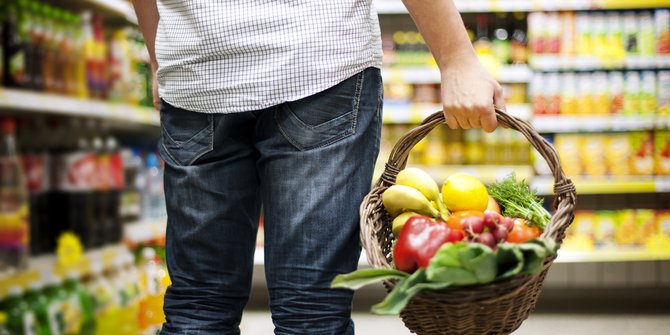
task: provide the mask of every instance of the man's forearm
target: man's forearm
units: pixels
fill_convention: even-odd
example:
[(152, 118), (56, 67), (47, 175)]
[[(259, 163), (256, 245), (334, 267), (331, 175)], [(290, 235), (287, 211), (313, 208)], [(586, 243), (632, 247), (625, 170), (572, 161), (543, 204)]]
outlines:
[(133, 0), (133, 5), (138, 18), (139, 28), (144, 38), (151, 62), (152, 67), (157, 67), (157, 64), (155, 54), (155, 42), (157, 27), (159, 19), (159, 15), (157, 7), (157, 0)]
[(431, 1), (421, 0), (402, 0), (436, 60), (440, 69), (443, 70), (455, 60), (459, 60), (476, 56), (474, 50), (469, 39), (459, 12), (454, 4), (453, 0), (435, 0)]

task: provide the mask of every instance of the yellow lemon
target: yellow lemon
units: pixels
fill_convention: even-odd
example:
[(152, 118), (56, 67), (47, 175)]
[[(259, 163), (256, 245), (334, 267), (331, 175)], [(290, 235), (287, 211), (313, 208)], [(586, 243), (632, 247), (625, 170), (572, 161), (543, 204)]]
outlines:
[(486, 188), (482, 182), (471, 175), (464, 173), (456, 173), (447, 178), (442, 187), (441, 191), (443, 200), (447, 207), (451, 212), (466, 210), (470, 210), (485, 211), (488, 205), (488, 193)]

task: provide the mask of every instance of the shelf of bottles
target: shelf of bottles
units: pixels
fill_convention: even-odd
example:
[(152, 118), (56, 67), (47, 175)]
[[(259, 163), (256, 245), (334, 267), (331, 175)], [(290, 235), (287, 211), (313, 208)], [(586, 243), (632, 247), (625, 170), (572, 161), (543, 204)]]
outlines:
[(131, 13), (132, 9), (127, 1), (88, 0), (85, 5), (77, 4), (76, 8), (94, 8), (81, 11), (67, 10), (44, 2), (32, 0), (1, 1), (2, 9), (0, 32), (0, 75), (2, 82), (0, 89), (0, 110), (91, 117), (100, 118), (134, 124), (158, 126), (158, 114), (152, 109), (151, 74), (148, 55), (139, 31), (133, 25), (117, 26), (106, 25), (102, 12)]
[[(477, 13), (482, 12), (519, 12), (542, 11), (566, 11), (589, 10), (626, 9), (638, 9), (662, 7), (666, 7), (670, 6), (667, 0), (639, 0), (635, 1), (623, 0), (455, 0), (456, 7), (463, 13), (473, 12)], [(375, 0), (374, 2), (377, 9), (380, 14), (406, 14), (407, 10), (400, 0)]]

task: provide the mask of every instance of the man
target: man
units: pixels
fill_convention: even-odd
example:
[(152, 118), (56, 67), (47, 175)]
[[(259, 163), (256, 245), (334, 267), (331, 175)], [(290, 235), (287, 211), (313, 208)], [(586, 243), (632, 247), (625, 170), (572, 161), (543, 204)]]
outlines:
[[(359, 205), (371, 186), (372, 172), (379, 149), (383, 87), (379, 70), (382, 58), (378, 19), (370, 0), (266, 0), (224, 1), (133, 0), (155, 73), (154, 101), (161, 114), (160, 154), (166, 162), (165, 187), (168, 210), (167, 263), (172, 282), (165, 299), (166, 322), (162, 334), (239, 334), (239, 323), (250, 289), (257, 228), (262, 204), (265, 222), (265, 269), (275, 334), (353, 334), (350, 291), (329, 289), (333, 276), (355, 270), (361, 252), (358, 237)], [(404, 0), (407, 7), (434, 56), (442, 74), (442, 98), (447, 125), (452, 128), (481, 128), (492, 132), (496, 127), (494, 106), (503, 107), (502, 89), (479, 64), (452, 0)]]

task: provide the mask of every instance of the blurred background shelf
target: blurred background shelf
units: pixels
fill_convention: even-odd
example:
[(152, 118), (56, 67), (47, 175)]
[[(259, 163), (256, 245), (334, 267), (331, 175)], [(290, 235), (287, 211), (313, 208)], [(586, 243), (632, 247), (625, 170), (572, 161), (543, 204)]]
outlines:
[(631, 248), (618, 247), (615, 249), (598, 249), (590, 251), (573, 251), (563, 249), (559, 250), (556, 262), (563, 263), (584, 263), (607, 262), (635, 262), (658, 261), (666, 261), (670, 260), (670, 252), (650, 251), (640, 247), (638, 248), (631, 247)]
[(157, 240), (165, 237), (167, 222), (167, 218), (163, 219), (145, 220), (124, 224), (124, 241), (128, 243), (136, 245), (139, 244)]
[[(582, 10), (625, 9), (635, 9), (661, 7), (670, 5), (667, 0), (640, 0), (636, 1), (616, 0), (456, 0), (455, 3), (460, 12), (514, 12), (547, 11)], [(403, 14), (408, 12), (400, 0), (375, 0), (375, 5), (380, 14)]]
[(668, 125), (668, 116), (642, 115), (539, 115), (532, 117), (531, 124), (539, 133), (559, 133), (582, 132), (630, 131), (634, 131), (658, 129), (665, 129)]
[[(438, 67), (424, 66), (397, 66), (393, 67), (385, 67), (382, 71), (382, 75), (385, 81), (392, 81), (397, 80), (402, 82), (415, 84), (436, 83), (440, 83), (440, 73)], [(516, 64), (514, 65), (505, 65), (495, 69), (492, 71), (494, 76), (499, 82), (506, 83), (528, 83), (532, 77), (532, 71), (526, 64)]]
[(647, 57), (637, 56), (627, 56), (626, 58), (616, 60), (593, 57), (563, 57), (559, 55), (534, 55), (529, 60), (529, 66), (532, 70), (541, 71), (591, 71), (614, 70), (645, 70), (666, 69), (670, 68), (670, 57), (666, 56), (651, 56)]
[(0, 296), (4, 296), (8, 290), (15, 286), (23, 287), (27, 287), (30, 283), (35, 281), (46, 280), (53, 276), (63, 279), (71, 273), (83, 276), (90, 274), (93, 266), (101, 266), (103, 270), (114, 266), (118, 259), (125, 255), (130, 255), (130, 250), (124, 244), (118, 244), (90, 250), (83, 253), (78, 262), (64, 266), (59, 263), (56, 255), (50, 254), (35, 257), (31, 257), (28, 264), (28, 268), (24, 270), (8, 273), (0, 274)]
[[(576, 187), (578, 195), (589, 194), (624, 194), (647, 193), (657, 193), (670, 191), (670, 177), (664, 176), (659, 176), (655, 177), (651, 176), (631, 176), (629, 177), (575, 177), (571, 178)], [(553, 195), (553, 181), (552, 177), (542, 176), (537, 176), (532, 179), (530, 184), (531, 188), (536, 190), (539, 195)]]
[(511, 173), (514, 172), (519, 179), (529, 180), (533, 178), (534, 172), (530, 166), (526, 165), (452, 165), (430, 166), (424, 166), (410, 165), (419, 168), (425, 171), (437, 181), (440, 186), (451, 174), (461, 172), (470, 174), (479, 179), (486, 184), (502, 179)]
[(124, 0), (50, 0), (49, 2), (70, 10), (91, 10), (103, 14), (111, 22), (119, 24), (128, 24), (137, 25), (138, 23), (134, 10), (130, 1)]
[[(386, 124), (419, 124), (426, 118), (436, 112), (442, 110), (442, 106), (440, 104), (428, 103), (410, 103), (391, 101), (385, 101), (385, 104), (383, 114), (383, 122)], [(506, 106), (508, 113), (521, 119), (528, 120), (531, 118), (532, 110), (530, 104), (512, 104)]]
[(4, 110), (18, 112), (26, 112), (44, 114), (51, 114), (65, 116), (86, 117), (90, 117), (112, 121), (119, 121), (130, 124), (152, 126), (159, 126), (159, 114), (155, 109), (151, 108), (119, 103), (88, 99), (80, 99), (61, 95), (23, 90), (3, 88), (0, 87), (0, 110)]

